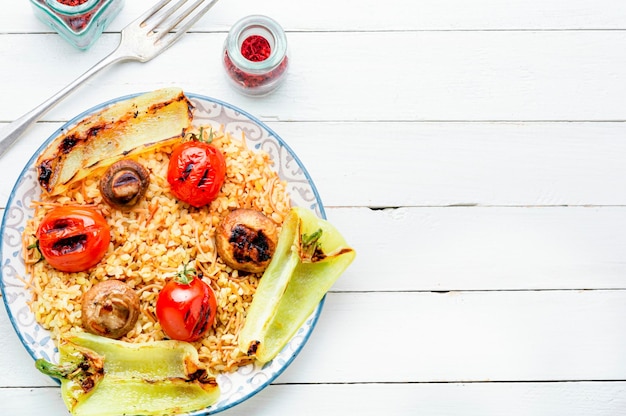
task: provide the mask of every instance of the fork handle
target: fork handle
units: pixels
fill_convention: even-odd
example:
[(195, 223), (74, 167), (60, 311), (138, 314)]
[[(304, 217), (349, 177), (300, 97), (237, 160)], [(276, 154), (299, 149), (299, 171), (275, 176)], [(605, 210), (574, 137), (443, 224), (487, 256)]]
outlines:
[(0, 157), (6, 153), (7, 151), (30, 126), (39, 119), (77, 87), (103, 69), (114, 63), (131, 58), (126, 54), (121, 52), (119, 47), (76, 79), (47, 100), (18, 119), (10, 123), (0, 131)]

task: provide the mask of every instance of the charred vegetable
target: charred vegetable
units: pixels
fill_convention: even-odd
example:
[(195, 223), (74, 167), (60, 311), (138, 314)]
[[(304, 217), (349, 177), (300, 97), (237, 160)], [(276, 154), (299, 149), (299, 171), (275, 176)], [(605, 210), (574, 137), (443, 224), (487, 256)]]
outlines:
[(149, 185), (150, 180), (148, 170), (139, 163), (130, 159), (123, 159), (113, 164), (106, 170), (99, 183), (99, 187), (103, 200), (108, 204), (116, 208), (121, 209), (129, 208), (137, 204), (144, 195)]
[(116, 339), (122, 337), (133, 328), (140, 314), (140, 300), (136, 292), (124, 282), (117, 280), (106, 280), (95, 285), (83, 295), (82, 306), (82, 324), (85, 330), (94, 334)]
[(267, 362), (273, 359), (287, 343), (309, 316), (333, 284), (354, 259), (356, 254), (337, 230), (329, 222), (319, 218), (311, 211), (304, 208), (297, 207), (292, 209), (283, 224), (276, 251), (258, 286), (243, 327), (239, 335), (239, 348), (250, 355), (254, 355), (259, 362)]
[(278, 241), (278, 232), (275, 223), (262, 213), (251, 209), (237, 209), (232, 211), (223, 218), (217, 229), (216, 241), (217, 251), (222, 260), (229, 266), (235, 269), (253, 273), (261, 272), (265, 270), (273, 255)]
[(195, 348), (191, 344), (177, 341), (159, 341), (133, 344), (85, 333), (81, 333), (64, 339), (59, 342), (60, 364), (54, 364), (42, 359), (36, 360), (36, 367), (43, 373), (60, 380), (62, 397), (71, 414), (78, 416), (97, 415), (101, 416), (128, 415), (159, 415), (189, 412), (207, 407), (216, 402), (219, 397), (220, 391), (215, 378), (202, 367)]
[(50, 211), (43, 219), (38, 228), (36, 235), (38, 247), (42, 255), (51, 266), (61, 271), (68, 272), (74, 272), (85, 271), (98, 263), (106, 253), (110, 240), (110, 229), (104, 217), (96, 210), (88, 207), (70, 206), (59, 206)]
[(204, 128), (197, 134), (192, 134), (192, 140), (182, 142), (174, 147), (168, 165), (167, 180), (175, 197), (197, 208), (208, 204), (216, 198), (225, 180), (226, 166), (225, 160), (220, 150), (210, 144), (212, 140), (212, 130), (206, 139), (204, 136)]
[(215, 294), (209, 285), (202, 280), (202, 274), (197, 275), (195, 270), (187, 265), (178, 273), (176, 277), (168, 281), (159, 293), (156, 304), (156, 312), (159, 323), (167, 336), (172, 339), (191, 342), (197, 340), (203, 336), (214, 323), (217, 311), (217, 302)]
[(168, 88), (147, 93), (116, 103), (89, 117), (56, 138), (39, 157), (36, 162), (39, 183), (43, 190), (52, 195), (61, 194), (73, 183), (84, 178), (96, 169), (105, 167), (129, 155), (145, 152), (163, 145), (171, 144), (181, 139), (191, 125), (192, 115), (192, 104), (179, 88)]

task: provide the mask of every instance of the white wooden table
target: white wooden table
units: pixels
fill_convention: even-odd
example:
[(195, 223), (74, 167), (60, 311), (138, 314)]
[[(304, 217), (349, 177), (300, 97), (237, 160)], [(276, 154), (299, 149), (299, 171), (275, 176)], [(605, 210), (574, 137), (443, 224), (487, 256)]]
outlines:
[[(148, 64), (122, 63), (97, 76), (43, 118), (0, 162), (0, 207), (5, 207), (15, 179), (38, 145), (66, 120), (97, 104), (119, 96), (171, 86), (227, 101), (259, 117), (283, 137), (305, 163), (319, 190), (329, 218), (357, 250), (357, 259), (331, 290), (317, 326), (301, 354), (275, 382), (253, 398), (225, 412), (229, 415), (400, 415), (495, 416), (542, 415), (593, 416), (626, 414), (626, 3), (622, 0), (399, 0), (221, 1), (178, 44)], [(111, 51), (118, 42), (120, 29), (154, 1), (129, 1), (114, 23), (89, 51), (80, 53), (34, 18), (29, 2), (2, 0), (0, 19), (0, 124), (8, 123), (47, 98)], [(273, 95), (260, 99), (245, 98), (228, 87), (219, 59), (227, 30), (238, 18), (255, 13), (267, 14), (283, 24), (289, 40), (291, 65), (286, 83)], [(0, 313), (0, 414), (5, 415), (66, 415), (57, 384), (37, 372), (1, 308)]]

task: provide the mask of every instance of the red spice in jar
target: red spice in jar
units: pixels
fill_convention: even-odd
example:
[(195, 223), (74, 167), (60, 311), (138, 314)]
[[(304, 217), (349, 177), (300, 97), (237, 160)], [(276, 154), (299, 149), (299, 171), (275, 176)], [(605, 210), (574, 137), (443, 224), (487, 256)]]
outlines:
[(246, 72), (236, 66), (229, 57), (227, 51), (224, 51), (224, 63), (231, 78), (237, 82), (246, 89), (255, 88), (266, 84), (281, 76), (287, 68), (288, 60), (287, 56), (285, 56), (282, 62), (275, 68), (268, 73), (260, 74), (254, 74)]
[(224, 43), (223, 64), (231, 84), (242, 93), (252, 96), (260, 96), (268, 94), (278, 87), (285, 78), (288, 66), (287, 49), (287, 41), (284, 31), (277, 22), (267, 16), (259, 15), (251, 15), (241, 19), (232, 26)]
[(89, 0), (56, 0), (60, 3), (67, 6), (77, 6), (82, 4), (88, 1)]
[(270, 56), (271, 52), (271, 48), (270, 44), (267, 39), (262, 36), (258, 35), (253, 35), (248, 37), (242, 42), (241, 51), (242, 56), (247, 59), (254, 62), (258, 62), (266, 60)]

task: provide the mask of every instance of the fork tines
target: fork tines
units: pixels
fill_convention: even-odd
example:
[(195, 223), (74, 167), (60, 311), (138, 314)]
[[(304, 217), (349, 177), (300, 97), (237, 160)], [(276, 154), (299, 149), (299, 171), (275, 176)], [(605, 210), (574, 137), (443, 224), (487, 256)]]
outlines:
[(172, 36), (176, 38), (184, 33), (204, 15), (218, 0), (198, 0), (184, 7), (190, 0), (162, 0), (146, 12), (137, 20), (141, 22), (140, 26), (144, 28), (148, 27), (148, 33), (157, 35), (155, 41), (160, 40), (169, 33), (173, 31)]

